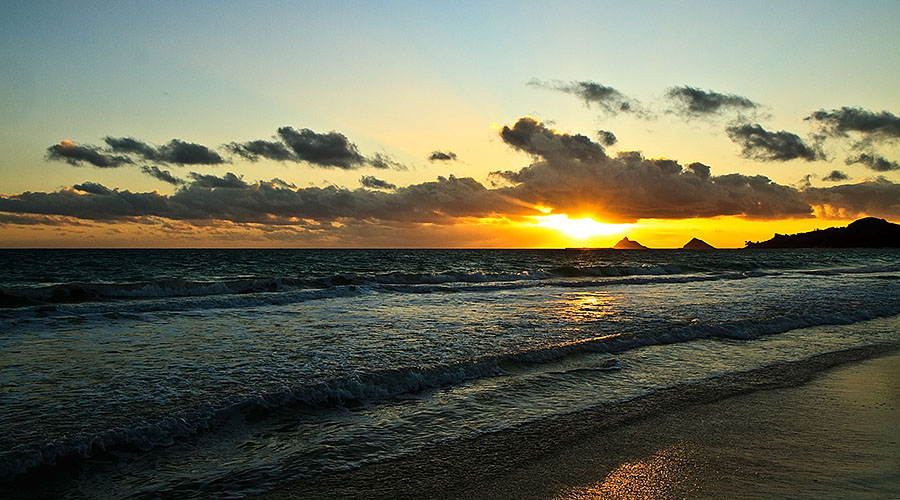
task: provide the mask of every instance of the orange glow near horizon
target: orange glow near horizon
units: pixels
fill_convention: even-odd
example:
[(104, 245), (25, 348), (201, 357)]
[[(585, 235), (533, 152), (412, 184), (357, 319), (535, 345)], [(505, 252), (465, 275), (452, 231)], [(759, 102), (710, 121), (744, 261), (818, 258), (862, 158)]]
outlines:
[(201, 226), (187, 221), (172, 221), (161, 219), (143, 219), (139, 221), (88, 221), (68, 217), (35, 215), (18, 217), (18, 222), (0, 220), (0, 247), (300, 247), (324, 248), (349, 247), (411, 248), (415, 247), (452, 248), (557, 248), (576, 247), (609, 248), (624, 236), (651, 248), (680, 248), (692, 238), (698, 238), (717, 248), (742, 248), (746, 241), (762, 241), (772, 238), (775, 233), (791, 234), (847, 225), (851, 220), (809, 218), (773, 220), (751, 220), (734, 217), (683, 219), (642, 219), (632, 224), (605, 224), (589, 218), (571, 219), (565, 214), (549, 214), (513, 219), (499, 217), (460, 219), (448, 224), (387, 223), (381, 224), (354, 224), (350, 221), (336, 221), (328, 229), (286, 225), (280, 226), (213, 221)]
[(555, 214), (551, 215), (541, 216), (534, 217), (537, 226), (549, 228), (557, 230), (572, 238), (582, 240), (596, 236), (608, 236), (621, 233), (635, 226), (634, 224), (611, 224), (598, 222), (590, 218), (570, 219), (566, 214)]

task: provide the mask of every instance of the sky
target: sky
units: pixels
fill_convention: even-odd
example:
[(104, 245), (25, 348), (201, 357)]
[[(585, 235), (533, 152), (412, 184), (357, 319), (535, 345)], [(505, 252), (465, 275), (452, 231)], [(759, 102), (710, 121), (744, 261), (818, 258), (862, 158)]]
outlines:
[(19, 2), (0, 4), (0, 247), (608, 247), (626, 236), (649, 247), (675, 248), (696, 236), (717, 247), (739, 247), (774, 235), (842, 225), (865, 215), (900, 221), (900, 3), (895, 1), (619, 2)]

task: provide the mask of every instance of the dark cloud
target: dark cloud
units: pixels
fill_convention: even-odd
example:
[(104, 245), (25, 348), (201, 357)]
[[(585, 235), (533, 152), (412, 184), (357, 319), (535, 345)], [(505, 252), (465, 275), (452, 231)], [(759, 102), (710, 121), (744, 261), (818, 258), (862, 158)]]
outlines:
[(301, 162), (320, 167), (350, 170), (362, 168), (368, 166), (379, 169), (408, 170), (405, 165), (382, 153), (376, 153), (368, 159), (360, 153), (357, 146), (344, 135), (338, 132), (318, 133), (306, 128), (297, 130), (289, 126), (284, 126), (277, 129), (277, 140), (257, 140), (246, 142), (232, 142), (225, 145), (225, 150), (251, 161), (256, 161), (262, 158), (277, 161)]
[(704, 179), (710, 177), (711, 172), (710, 167), (704, 164), (697, 162), (689, 164), (686, 167), (688, 170), (698, 177)]
[(140, 168), (142, 172), (164, 182), (177, 186), (185, 183), (184, 180), (173, 175), (170, 171), (166, 170), (165, 171), (160, 169), (156, 166), (152, 166), (142, 165)]
[(122, 153), (135, 154), (144, 158), (155, 160), (157, 155), (157, 150), (148, 144), (131, 137), (127, 137), (117, 138), (109, 136), (104, 138), (104, 142), (109, 146), (112, 151)]
[(293, 183), (288, 182), (283, 180), (279, 178), (274, 178), (269, 182), (273, 185), (277, 187), (288, 188), (296, 188), (297, 186)]
[(332, 186), (324, 187), (288, 188), (275, 181), (247, 183), (230, 172), (222, 177), (192, 173), (193, 181), (170, 196), (157, 193), (134, 193), (127, 191), (94, 189), (94, 193), (69, 188), (50, 193), (28, 192), (11, 196), (0, 196), (0, 212), (67, 216), (95, 220), (116, 220), (149, 217), (188, 221), (201, 225), (202, 221), (223, 220), (238, 223), (255, 223), (285, 225), (321, 224), (341, 220), (449, 223), (460, 217), (486, 217), (502, 214), (507, 216), (534, 212), (495, 190), (489, 190), (472, 178), (440, 177), (435, 181), (403, 187), (391, 192), (362, 189), (352, 190)]
[(712, 175), (709, 166), (697, 162), (683, 166), (673, 159), (644, 157), (640, 152), (630, 151), (608, 156), (601, 145), (586, 137), (558, 132), (527, 116), (503, 128), (499, 135), (509, 146), (533, 154), (533, 163), (519, 170), (491, 172), (491, 178), (500, 182), (490, 189), (472, 178), (440, 177), (433, 181), (398, 187), (368, 175), (360, 178), (361, 188), (349, 189), (334, 186), (297, 188), (280, 180), (249, 182), (230, 172), (220, 177), (191, 172), (189, 182), (169, 195), (154, 192), (136, 193), (89, 182), (50, 193), (29, 192), (0, 197), (0, 212), (7, 214), (64, 217), (92, 220), (162, 221), (208, 227), (225, 227), (229, 224), (255, 224), (301, 228), (305, 231), (333, 231), (350, 223), (358, 227), (388, 224), (401, 226), (418, 223), (449, 224), (461, 218), (500, 217), (512, 219), (540, 214), (535, 206), (546, 206), (574, 217), (591, 216), (610, 222), (628, 222), (646, 218), (671, 219), (722, 216), (768, 219), (811, 216), (813, 208), (824, 214), (867, 214), (894, 216), (900, 214), (898, 186), (882, 178), (862, 184), (802, 189), (778, 184), (766, 177), (737, 174)]
[(742, 156), (763, 161), (786, 161), (796, 159), (802, 159), (808, 161), (824, 160), (824, 154), (819, 150), (808, 145), (798, 135), (785, 131), (770, 132), (764, 129), (758, 124), (746, 123), (727, 127), (726, 131), (731, 140), (742, 147)]
[(377, 178), (373, 176), (362, 176), (359, 181), (362, 186), (368, 188), (372, 189), (389, 190), (394, 190), (398, 187), (396, 185), (383, 180)]
[(379, 169), (407, 170), (407, 167), (403, 164), (396, 161), (386, 154), (380, 153), (375, 153), (372, 157), (368, 159), (368, 163), (373, 167)]
[(163, 146), (156, 147), (131, 137), (118, 138), (108, 136), (103, 139), (113, 152), (135, 155), (145, 160), (163, 163), (172, 163), (182, 165), (217, 165), (226, 162), (218, 153), (203, 145), (199, 144), (186, 142), (179, 139), (173, 139)]
[(251, 161), (256, 161), (261, 158), (264, 158), (277, 161), (292, 161), (296, 162), (301, 160), (282, 142), (260, 140), (250, 141), (251, 142), (239, 143), (233, 142), (224, 146), (231, 152)]
[(734, 94), (724, 94), (708, 90), (704, 90), (689, 86), (669, 88), (666, 93), (667, 97), (675, 103), (677, 113), (688, 116), (705, 116), (716, 115), (728, 110), (734, 110), (738, 111), (758, 108), (758, 104), (748, 98)]
[(617, 138), (613, 132), (605, 130), (598, 130), (597, 135), (598, 139), (602, 145), (608, 147), (613, 145), (617, 142)]
[(294, 153), (299, 160), (322, 167), (335, 167), (343, 169), (355, 169), (366, 163), (365, 158), (360, 154), (356, 145), (348, 140), (346, 136), (334, 131), (327, 133), (321, 134), (305, 128), (298, 131), (291, 127), (285, 126), (278, 128), (277, 133), (282, 140)]
[(561, 82), (557, 81), (545, 82), (535, 79), (527, 83), (531, 86), (554, 90), (577, 96), (584, 100), (586, 106), (596, 105), (609, 114), (628, 113), (643, 114), (639, 102), (631, 98), (614, 88), (590, 81)]
[(570, 135), (565, 133), (561, 134), (554, 130), (546, 128), (542, 123), (532, 117), (525, 117), (518, 120), (512, 127), (504, 126), (500, 132), (500, 136), (506, 143), (515, 148), (534, 155), (548, 158), (559, 155), (586, 161), (605, 159), (606, 155), (603, 147), (595, 143), (585, 136), (580, 134)]
[(432, 162), (439, 161), (452, 161), (457, 159), (456, 153), (449, 151), (434, 151), (427, 159)]
[(893, 171), (900, 170), (900, 163), (889, 160), (879, 155), (866, 153), (862, 153), (846, 159), (845, 161), (847, 165), (857, 164), (861, 164), (875, 171), (882, 172)]
[(863, 215), (893, 218), (900, 216), (900, 184), (896, 184), (880, 176), (880, 178), (856, 184), (847, 184), (823, 188), (809, 188), (802, 192), (803, 199), (816, 208), (818, 214), (824, 217), (847, 218), (855, 218)]
[(203, 145), (192, 143), (182, 141), (178, 139), (172, 139), (168, 144), (157, 148), (156, 157), (146, 159), (168, 163), (174, 163), (182, 165), (215, 165), (225, 163), (225, 160), (216, 152)]
[(106, 195), (110, 194), (114, 191), (101, 184), (93, 182), (87, 181), (81, 184), (76, 184), (72, 186), (72, 188), (81, 191), (92, 194), (101, 195)]
[(845, 173), (838, 170), (834, 170), (822, 178), (824, 181), (833, 182), (848, 180), (849, 176)]
[(98, 167), (109, 168), (136, 164), (141, 160), (184, 165), (214, 165), (226, 162), (219, 154), (205, 146), (174, 139), (165, 145), (159, 147), (155, 147), (131, 137), (118, 138), (108, 136), (103, 139), (109, 148), (105, 149), (92, 145), (79, 146), (70, 141), (64, 141), (48, 148), (47, 159), (65, 161), (72, 165), (78, 165), (82, 160)]
[(17, 195), (0, 198), (0, 212), (71, 216), (81, 219), (98, 220), (118, 220), (157, 215), (166, 215), (169, 205), (167, 196), (155, 192), (149, 193), (135, 193), (106, 188), (98, 184), (86, 183), (78, 186), (50, 193), (28, 192)]
[(859, 108), (847, 107), (827, 111), (823, 109), (810, 114), (805, 120), (815, 121), (821, 124), (826, 134), (837, 137), (847, 136), (849, 132), (856, 132), (874, 140), (893, 140), (900, 139), (900, 118), (886, 110), (878, 113)]
[(60, 143), (47, 148), (47, 158), (53, 160), (64, 161), (70, 165), (77, 166), (82, 162), (86, 162), (97, 167), (104, 168), (113, 168), (134, 163), (130, 158), (123, 156), (110, 154), (101, 150), (95, 146), (85, 145), (77, 145), (71, 141), (65, 140)]
[(638, 152), (621, 152), (613, 159), (603, 153), (602, 147), (581, 136), (571, 136), (548, 129), (532, 118), (522, 118), (512, 127), (504, 127), (500, 134), (509, 145), (542, 157), (539, 161), (518, 171), (493, 172), (492, 176), (501, 185), (504, 193), (530, 206), (541, 205), (553, 207), (558, 213), (577, 214), (593, 214), (610, 221), (632, 221), (642, 218), (682, 218), (733, 215), (755, 218), (806, 217), (810, 215), (810, 206), (801, 199), (796, 188), (776, 184), (766, 177), (735, 174), (711, 176), (708, 166), (694, 162), (684, 169), (675, 159), (646, 159)]
[(190, 176), (194, 179), (190, 186), (194, 187), (211, 188), (242, 189), (250, 186), (245, 182), (241, 178), (230, 172), (226, 173), (222, 178), (214, 175), (206, 175), (191, 171)]

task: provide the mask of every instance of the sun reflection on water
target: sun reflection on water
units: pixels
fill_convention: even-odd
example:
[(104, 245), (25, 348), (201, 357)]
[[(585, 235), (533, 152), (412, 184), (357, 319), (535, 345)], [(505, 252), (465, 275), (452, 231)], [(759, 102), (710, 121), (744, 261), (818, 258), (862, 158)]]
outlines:
[(590, 292), (565, 294), (563, 306), (558, 313), (567, 320), (578, 323), (595, 321), (610, 317), (617, 313), (617, 306), (620, 301), (613, 294), (604, 291), (596, 292)]

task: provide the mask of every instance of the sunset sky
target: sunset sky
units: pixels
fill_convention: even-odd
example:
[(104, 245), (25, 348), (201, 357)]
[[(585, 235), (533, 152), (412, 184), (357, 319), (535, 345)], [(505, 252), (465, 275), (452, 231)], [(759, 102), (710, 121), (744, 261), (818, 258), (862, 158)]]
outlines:
[(625, 236), (651, 247), (679, 247), (695, 236), (717, 247), (742, 247), (745, 241), (845, 224), (866, 214), (900, 222), (900, 1), (879, 2), (447, 2), (2, 2), (0, 21), (0, 247), (609, 247)]

